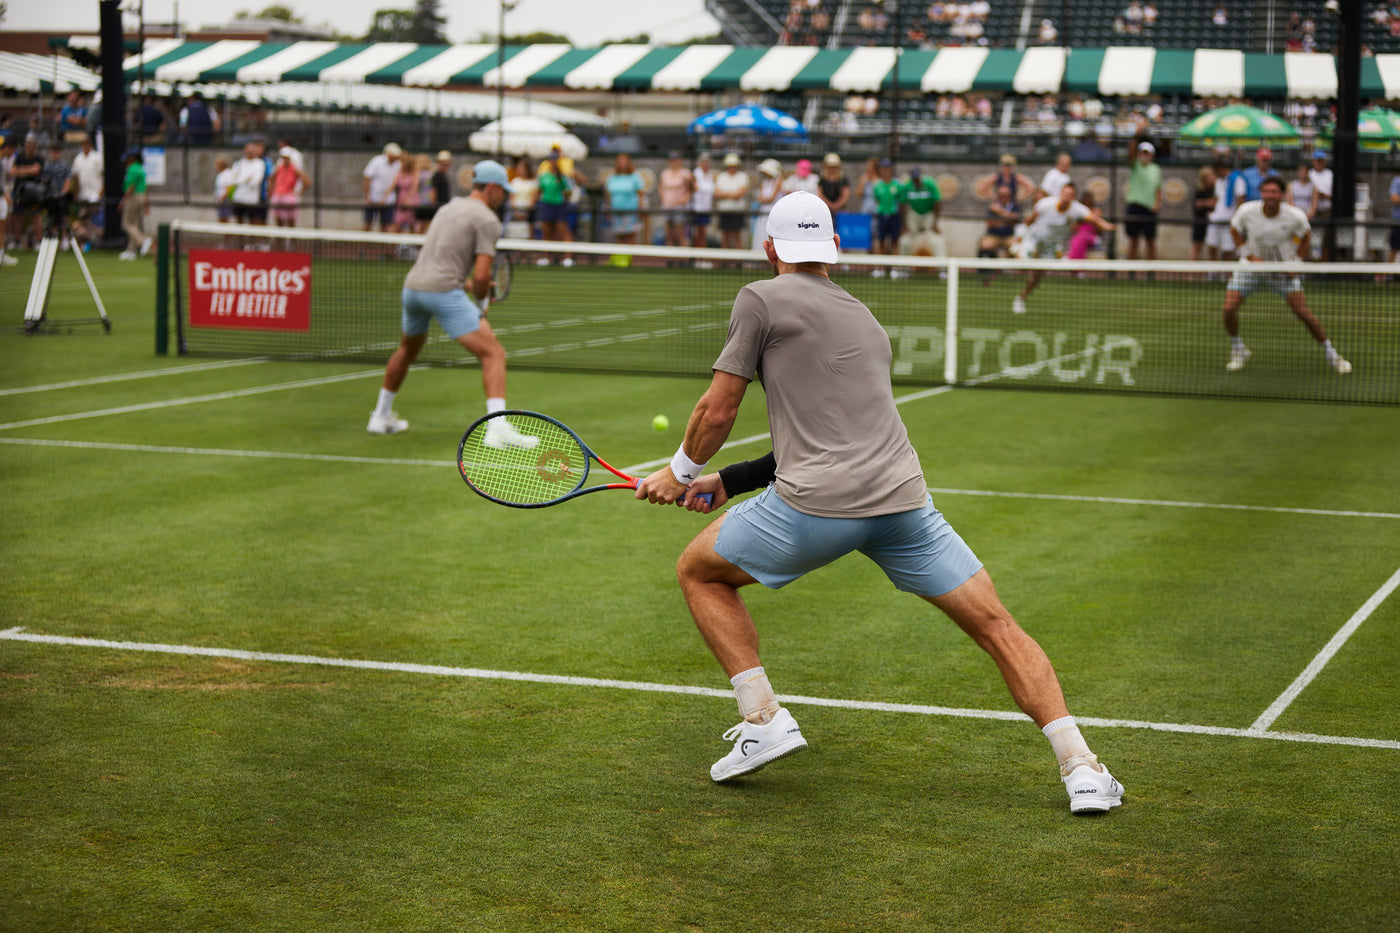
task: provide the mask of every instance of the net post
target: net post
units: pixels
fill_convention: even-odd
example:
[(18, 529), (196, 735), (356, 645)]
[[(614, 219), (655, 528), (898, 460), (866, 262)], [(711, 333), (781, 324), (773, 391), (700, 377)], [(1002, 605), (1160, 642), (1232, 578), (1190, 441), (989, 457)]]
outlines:
[(156, 270), (157, 276), (155, 302), (155, 353), (159, 356), (167, 356), (169, 352), (169, 332), (168, 328), (169, 308), (169, 284), (170, 266), (169, 259), (170, 225), (166, 222), (159, 225), (157, 235), (157, 247)]
[(957, 383), (958, 318), (959, 276), (960, 267), (955, 261), (947, 266), (947, 281), (945, 323), (945, 346), (944, 379), (949, 386)]

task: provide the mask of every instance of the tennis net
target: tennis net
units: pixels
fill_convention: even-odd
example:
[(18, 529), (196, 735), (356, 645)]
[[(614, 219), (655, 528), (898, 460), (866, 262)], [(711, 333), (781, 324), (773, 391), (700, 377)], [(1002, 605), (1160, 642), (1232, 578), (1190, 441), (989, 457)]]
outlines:
[[(890, 335), (895, 383), (1023, 387), (1390, 404), (1400, 404), (1400, 267), (1371, 264), (1251, 265), (1252, 280), (1234, 278), (1238, 264), (1166, 262), (934, 259), (845, 253), (832, 278), (866, 304)], [(181, 354), (383, 362), (400, 341), (400, 291), (423, 237), (178, 222), (170, 229), (171, 280), (176, 346)], [(707, 376), (725, 338), (732, 299), (745, 283), (772, 275), (759, 253), (502, 239), (498, 245), (514, 265), (510, 294), (490, 309), (490, 320), (514, 368)], [(1353, 371), (1339, 374), (1283, 296), (1296, 276), (1310, 310)], [(1221, 321), (1226, 291), (1253, 286), (1239, 313), (1241, 336), (1251, 353), (1244, 368), (1230, 372), (1231, 344)], [(434, 326), (421, 362), (474, 365), (474, 359)], [(1044, 276), (1020, 312), (1017, 303), (1031, 269)]]

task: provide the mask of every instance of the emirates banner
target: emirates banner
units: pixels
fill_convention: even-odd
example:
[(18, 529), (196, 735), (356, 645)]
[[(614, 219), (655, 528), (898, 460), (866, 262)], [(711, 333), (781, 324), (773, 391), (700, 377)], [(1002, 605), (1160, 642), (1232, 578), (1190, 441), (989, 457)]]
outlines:
[(306, 331), (310, 330), (311, 259), (309, 253), (209, 250), (190, 250), (188, 254), (189, 322), (190, 326), (262, 330)]

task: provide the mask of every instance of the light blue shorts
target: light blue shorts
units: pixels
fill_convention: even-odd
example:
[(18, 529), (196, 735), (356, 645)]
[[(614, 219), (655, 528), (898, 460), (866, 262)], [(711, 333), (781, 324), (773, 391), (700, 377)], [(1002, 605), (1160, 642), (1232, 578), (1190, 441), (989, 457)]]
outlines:
[(868, 518), (824, 518), (801, 513), (784, 502), (772, 486), (756, 496), (728, 510), (716, 539), (715, 552), (769, 588), (776, 589), (851, 552), (858, 551), (875, 562), (898, 589), (922, 596), (937, 596), (950, 592), (970, 579), (983, 565), (928, 498), (922, 509)]
[(404, 287), (402, 291), (402, 331), (405, 335), (416, 336), (427, 334), (431, 318), (436, 318), (446, 334), (454, 339), (478, 330), (480, 325), (481, 309), (463, 288), (441, 293), (423, 292)]

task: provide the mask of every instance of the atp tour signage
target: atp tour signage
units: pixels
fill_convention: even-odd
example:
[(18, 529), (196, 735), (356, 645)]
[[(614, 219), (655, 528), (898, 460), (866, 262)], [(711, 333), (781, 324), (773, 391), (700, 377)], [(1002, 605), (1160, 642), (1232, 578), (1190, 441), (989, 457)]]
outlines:
[(190, 326), (262, 330), (310, 331), (311, 257), (305, 253), (250, 252), (217, 250), (191, 250), (188, 255), (189, 321)]

